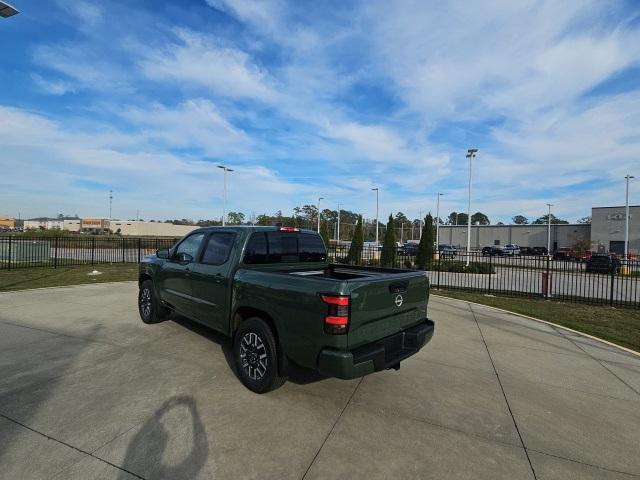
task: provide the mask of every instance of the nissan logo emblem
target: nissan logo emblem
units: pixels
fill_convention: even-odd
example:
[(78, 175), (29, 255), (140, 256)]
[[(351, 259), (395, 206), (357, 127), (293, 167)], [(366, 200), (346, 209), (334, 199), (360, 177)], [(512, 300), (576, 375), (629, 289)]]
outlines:
[(402, 295), (398, 294), (395, 298), (395, 303), (397, 307), (400, 307), (403, 303), (403, 299)]

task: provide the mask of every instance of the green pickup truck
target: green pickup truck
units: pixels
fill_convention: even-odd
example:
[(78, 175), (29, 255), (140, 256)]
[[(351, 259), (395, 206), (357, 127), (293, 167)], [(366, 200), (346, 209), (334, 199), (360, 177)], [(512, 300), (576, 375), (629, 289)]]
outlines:
[(264, 393), (277, 387), (286, 381), (291, 362), (318, 371), (323, 375), (348, 379), (391, 368), (398, 369), (401, 361), (419, 351), (432, 337), (435, 324), (426, 317), (429, 285), (425, 272), (330, 264), (322, 238), (317, 232), (289, 227), (252, 227), (214, 227), (197, 229), (183, 238), (173, 247), (145, 258), (140, 265), (138, 307), (143, 323), (160, 322), (173, 312), (203, 324), (231, 337), (238, 376), (245, 386), (256, 393)]

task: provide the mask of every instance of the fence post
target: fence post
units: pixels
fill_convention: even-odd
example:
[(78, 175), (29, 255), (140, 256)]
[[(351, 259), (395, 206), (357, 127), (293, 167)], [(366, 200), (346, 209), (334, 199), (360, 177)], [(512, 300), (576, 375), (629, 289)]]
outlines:
[(57, 269), (57, 265), (58, 255), (57, 256), (58, 250), (58, 236), (54, 237), (54, 269)]
[(138, 241), (138, 250), (137, 263), (139, 264), (141, 260), (141, 239), (139, 236)]
[(94, 265), (95, 247), (95, 236), (92, 236), (91, 239), (91, 265)]
[(437, 267), (436, 265), (437, 271), (437, 275), (436, 273), (437, 279), (437, 288), (439, 291), (440, 287), (440, 280), (441, 262), (441, 258), (439, 254), (437, 261)]
[(488, 279), (488, 283), (487, 294), (490, 294), (491, 292), (491, 282), (493, 269), (492, 268), (492, 257), (493, 256), (489, 255), (489, 266)]
[(610, 280), (610, 295), (609, 304), (612, 308), (614, 305), (614, 289), (615, 275), (615, 271), (613, 270), (611, 271)]
[(12, 237), (10, 234), (9, 238), (8, 247), (8, 270), (12, 269), (11, 268), (12, 250)]
[(122, 243), (122, 263), (125, 263), (125, 238), (123, 237), (121, 237)]

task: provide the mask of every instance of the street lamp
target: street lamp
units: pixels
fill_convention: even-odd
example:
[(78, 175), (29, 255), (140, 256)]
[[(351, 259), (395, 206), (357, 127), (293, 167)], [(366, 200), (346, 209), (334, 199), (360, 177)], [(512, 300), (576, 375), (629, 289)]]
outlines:
[(548, 232), (547, 251), (547, 255), (551, 254), (550, 246), (551, 240), (551, 207), (554, 205), (549, 203), (547, 204), (548, 208)]
[(439, 215), (440, 197), (444, 195), (444, 193), (442, 193), (438, 192), (437, 197), (437, 202), (436, 223), (436, 251), (439, 247)]
[(227, 190), (227, 172), (233, 172), (233, 169), (231, 169), (223, 165), (219, 165), (216, 167), (223, 169), (224, 173), (224, 186), (223, 205), (222, 226), (224, 227), (226, 224), (226, 212)]
[(336, 238), (338, 245), (340, 242), (340, 223), (341, 205), (342, 204), (338, 203), (338, 208), (337, 223), (337, 227)]
[(419, 211), (419, 237), (420, 241), (422, 237), (422, 232), (423, 226), (422, 221), (423, 223), (422, 211)]
[(2, 1), (0, 1), (0, 17), (2, 17), (7, 18), (17, 14), (19, 11), (10, 5)]
[(318, 219), (317, 230), (319, 234), (320, 232), (320, 224), (321, 216), (320, 203), (323, 198), (324, 200), (324, 197), (319, 197), (318, 200)]
[(625, 229), (624, 252), (624, 257), (625, 261), (628, 260), (628, 252), (629, 230), (629, 181), (635, 177), (631, 175), (627, 174), (625, 177), (626, 181), (626, 191), (625, 214)]
[(379, 226), (378, 228), (379, 222), (379, 189), (377, 186), (376, 188), (372, 188), (371, 190), (376, 192), (376, 246), (378, 245), (379, 237), (379, 232), (378, 234)]
[(468, 218), (467, 240), (466, 253), (466, 266), (468, 267), (470, 263), (470, 253), (471, 231), (471, 206), (472, 184), (472, 161), (475, 157), (478, 149), (474, 148), (470, 148), (466, 156), (469, 160), (469, 169), (468, 192), (468, 212), (467, 210)]

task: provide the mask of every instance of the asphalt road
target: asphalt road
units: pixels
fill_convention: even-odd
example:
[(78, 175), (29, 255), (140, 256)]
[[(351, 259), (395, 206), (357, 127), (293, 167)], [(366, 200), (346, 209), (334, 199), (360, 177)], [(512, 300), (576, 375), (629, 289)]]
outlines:
[(245, 479), (357, 478), (476, 479), (625, 479), (640, 478), (640, 358), (605, 344), (534, 321), (454, 300), (432, 297), (428, 313), (437, 322), (435, 338), (419, 354), (404, 362), (400, 371), (387, 371), (351, 381), (324, 379), (306, 371), (296, 372), (285, 386), (262, 397), (249, 392), (238, 381), (228, 363), (229, 346), (225, 339), (184, 319), (151, 326), (143, 325), (137, 317), (135, 282), (81, 286), (0, 294), (0, 479), (75, 479), (186, 478)]

